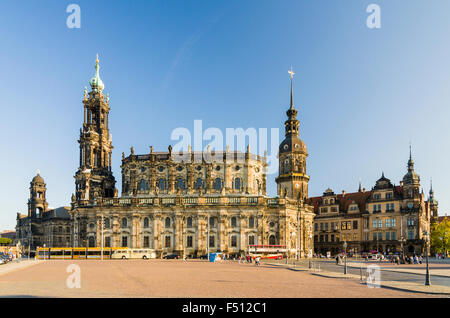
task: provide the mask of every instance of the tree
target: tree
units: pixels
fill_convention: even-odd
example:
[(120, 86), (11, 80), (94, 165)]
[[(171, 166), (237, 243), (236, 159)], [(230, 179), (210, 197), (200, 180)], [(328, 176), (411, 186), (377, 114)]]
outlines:
[(431, 235), (431, 246), (434, 251), (444, 253), (442, 254), (447, 255), (447, 253), (450, 249), (450, 219), (444, 218), (444, 220), (439, 223), (432, 224)]
[(0, 237), (0, 245), (11, 245), (13, 241), (11, 240), (13, 239), (8, 238), (4, 238)]

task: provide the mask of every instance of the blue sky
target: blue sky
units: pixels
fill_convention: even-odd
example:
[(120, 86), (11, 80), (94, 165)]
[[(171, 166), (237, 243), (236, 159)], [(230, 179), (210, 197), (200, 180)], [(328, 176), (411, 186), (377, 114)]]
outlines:
[[(77, 139), (83, 116), (82, 97), (84, 88), (94, 73), (95, 54), (100, 54), (101, 77), (111, 97), (110, 127), (113, 141), (113, 170), (120, 189), (121, 179), (120, 172), (121, 152), (128, 154), (132, 145), (137, 153), (148, 153), (150, 144), (160, 151), (167, 150), (173, 128), (184, 127), (193, 130), (194, 119), (202, 119), (204, 128), (280, 128), (280, 143), (289, 102), (289, 67), (294, 67), (294, 98), (299, 114), (301, 136), (308, 146), (307, 172), (311, 176), (310, 196), (320, 195), (328, 186), (336, 192), (357, 190), (359, 179), (368, 190), (383, 173), (397, 185), (405, 173), (411, 141), (416, 170), (420, 174), (424, 191), (428, 194), (431, 177), (441, 215), (449, 211), (450, 176), (447, 168), (450, 155), (448, 120), (450, 116), (450, 32), (450, 1), (374, 1), (355, 0), (287, 1), (42, 1), (1, 1), (0, 6), (0, 100), (1, 194), (0, 229), (14, 229), (16, 212), (26, 213), (30, 181), (39, 168), (47, 184), (47, 198), (51, 208), (69, 204), (79, 157)], [(378, 3), (381, 9), (381, 29), (368, 29), (366, 7), (371, 3)], [(68, 29), (66, 8), (72, 2), (81, 7), (81, 29)], [(275, 175), (268, 175), (268, 193), (275, 196)]]

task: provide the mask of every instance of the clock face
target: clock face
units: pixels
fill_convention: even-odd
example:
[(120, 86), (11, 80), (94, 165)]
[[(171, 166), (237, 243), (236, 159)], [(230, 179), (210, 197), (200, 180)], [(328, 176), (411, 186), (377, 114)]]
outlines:
[(283, 148), (286, 150), (287, 150), (289, 146), (286, 144), (285, 144)]

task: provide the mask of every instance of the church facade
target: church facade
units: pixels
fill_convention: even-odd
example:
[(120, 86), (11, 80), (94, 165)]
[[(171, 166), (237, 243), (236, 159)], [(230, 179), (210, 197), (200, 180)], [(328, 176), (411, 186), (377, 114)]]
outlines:
[(103, 94), (104, 86), (99, 74), (98, 58), (95, 65), (96, 72), (90, 83), (91, 91), (84, 94), (84, 119), (79, 138), (80, 152), (79, 167), (75, 175), (76, 192), (72, 197), (71, 223), (74, 246), (101, 246), (102, 232), (104, 245), (110, 247), (152, 248), (160, 255), (170, 253), (195, 257), (210, 252), (219, 251), (232, 255), (238, 255), (248, 252), (248, 245), (285, 245), (289, 256), (307, 257), (313, 254), (313, 208), (305, 203), (308, 193), (308, 177), (306, 173), (306, 146), (299, 137), (299, 123), (293, 103), (291, 77), (291, 102), (286, 123), (286, 137), (280, 146), (280, 173), (277, 181), (280, 196), (273, 198), (266, 196), (267, 166), (266, 157), (251, 154), (249, 147), (245, 153), (227, 150), (220, 152), (195, 152), (190, 149), (186, 152), (174, 154), (170, 145), (165, 153), (154, 151), (152, 146), (148, 154), (135, 154), (133, 148), (128, 156), (122, 155), (122, 191), (119, 197), (111, 170), (111, 153), (113, 148), (108, 125), (109, 115), (109, 98)]

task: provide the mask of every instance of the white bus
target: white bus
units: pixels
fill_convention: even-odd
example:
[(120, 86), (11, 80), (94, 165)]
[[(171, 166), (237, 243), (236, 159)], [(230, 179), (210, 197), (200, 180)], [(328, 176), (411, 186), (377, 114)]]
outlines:
[(156, 252), (152, 249), (123, 249), (119, 250), (115, 250), (111, 256), (111, 259), (152, 259), (156, 258)]
[(249, 255), (253, 258), (257, 257), (258, 256), (263, 259), (283, 259), (285, 256), (287, 252), (286, 246), (284, 245), (249, 245), (248, 248)]

